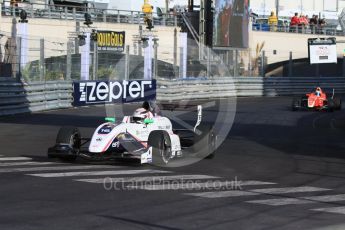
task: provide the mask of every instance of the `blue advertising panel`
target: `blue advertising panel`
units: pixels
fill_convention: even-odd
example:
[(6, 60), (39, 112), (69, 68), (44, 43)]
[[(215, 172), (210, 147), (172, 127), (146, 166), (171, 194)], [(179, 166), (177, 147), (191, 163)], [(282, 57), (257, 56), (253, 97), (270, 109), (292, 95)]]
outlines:
[(73, 84), (73, 106), (83, 106), (96, 104), (117, 103), (126, 103), (146, 101), (156, 100), (156, 80), (124, 80), (122, 81), (75, 81)]

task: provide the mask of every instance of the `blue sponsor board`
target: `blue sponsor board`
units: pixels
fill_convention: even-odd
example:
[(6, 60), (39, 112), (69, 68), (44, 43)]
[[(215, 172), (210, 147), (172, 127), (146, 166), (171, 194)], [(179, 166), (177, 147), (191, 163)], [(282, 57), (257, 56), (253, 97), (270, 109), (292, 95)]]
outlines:
[(73, 84), (74, 93), (73, 91), (73, 106), (82, 106), (95, 104), (116, 103), (126, 103), (156, 100), (156, 80), (124, 80), (122, 81), (75, 81)]

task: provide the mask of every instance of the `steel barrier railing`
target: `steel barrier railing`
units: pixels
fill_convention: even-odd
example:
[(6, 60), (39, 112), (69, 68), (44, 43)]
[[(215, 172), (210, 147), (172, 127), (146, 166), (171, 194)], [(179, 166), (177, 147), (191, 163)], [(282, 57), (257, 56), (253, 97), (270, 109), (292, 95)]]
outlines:
[[(157, 79), (157, 100), (161, 102), (177, 102), (183, 100), (191, 101), (195, 100), (234, 97), (273, 96), (286, 96), (301, 95), (309, 92), (317, 86), (328, 89), (335, 89), (336, 94), (345, 94), (345, 78), (341, 77), (333, 77), (315, 78), (309, 77), (301, 78), (297, 77), (293, 78), (287, 78), (279, 77), (275, 78), (247, 77), (225, 78), (181, 80), (171, 80)], [(69, 108), (72, 107), (72, 89), (72, 81), (53, 81), (49, 82), (25, 84), (0, 80), (0, 115), (9, 115), (13, 114), (34, 112), (55, 109)]]
[[(91, 7), (81, 7), (65, 5), (59, 5), (57, 4), (51, 5), (35, 3), (27, 3), (17, 7), (13, 6), (3, 6), (1, 10), (2, 16), (6, 17), (7, 16), (12, 17), (14, 16), (19, 17), (20, 10), (26, 10), (28, 18), (40, 18), (82, 21), (84, 20), (84, 14), (89, 13), (93, 22), (127, 23), (134, 24), (144, 24), (144, 15), (141, 11), (121, 10), (106, 9), (102, 9)], [(177, 26), (180, 20), (178, 14), (167, 13), (159, 13), (153, 12), (153, 25), (173, 26)]]

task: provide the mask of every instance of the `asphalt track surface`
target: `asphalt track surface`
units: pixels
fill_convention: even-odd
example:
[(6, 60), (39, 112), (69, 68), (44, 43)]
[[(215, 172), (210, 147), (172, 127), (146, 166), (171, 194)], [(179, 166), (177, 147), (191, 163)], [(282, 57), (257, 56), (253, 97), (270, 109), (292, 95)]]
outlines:
[[(102, 122), (105, 112), (103, 107), (93, 107), (44, 112), (30, 115), (21, 115), (0, 118), (0, 229), (190, 229), (345, 229), (345, 110), (332, 113), (304, 111), (292, 112), (289, 107), (292, 98), (239, 98), (237, 102), (236, 116), (231, 130), (219, 148), (216, 157), (210, 160), (203, 160), (191, 165), (177, 168), (160, 168), (149, 165), (141, 166), (132, 162), (99, 163), (81, 161), (71, 164), (46, 158), (47, 148), (53, 145), (58, 128), (63, 125), (78, 125), (84, 135), (92, 134), (92, 129)], [(165, 177), (169, 184), (137, 184), (145, 179)], [(205, 111), (206, 121), (213, 119), (212, 111)], [(113, 183), (103, 184), (103, 179), (110, 177)], [(186, 115), (186, 119), (193, 120), (193, 115)], [(187, 188), (184, 183), (189, 178)]]

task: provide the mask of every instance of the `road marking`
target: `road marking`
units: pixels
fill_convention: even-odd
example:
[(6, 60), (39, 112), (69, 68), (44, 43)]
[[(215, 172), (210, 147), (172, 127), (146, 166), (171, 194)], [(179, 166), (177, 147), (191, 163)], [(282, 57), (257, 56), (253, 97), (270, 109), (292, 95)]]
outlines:
[(215, 198), (232, 197), (246, 196), (259, 195), (256, 193), (250, 192), (238, 190), (229, 190), (231, 191), (226, 191), (210, 192), (192, 193), (183, 193), (186, 195), (201, 197), (206, 198)]
[(19, 166), (28, 166), (39, 165), (37, 166), (42, 165), (50, 165), (54, 164), (59, 165), (64, 165), (64, 163), (52, 162), (36, 162), (30, 161), (28, 162), (13, 162), (9, 163), (5, 162), (0, 162), (0, 167), (4, 167)]
[(31, 176), (44, 177), (50, 178), (53, 177), (64, 177), (83, 176), (90, 176), (115, 175), (123, 175), (151, 173), (171, 173), (170, 171), (150, 170), (120, 170), (116, 171), (95, 171), (91, 172), (87, 171), (81, 172), (72, 172), (56, 173), (52, 173), (32, 174), (27, 174)]
[(322, 188), (306, 186), (303, 186), (299, 187), (292, 187), (280, 188), (276, 188), (258, 189), (250, 190), (251, 192), (267, 194), (282, 194), (291, 193), (308, 192), (325, 191), (332, 190), (330, 189)]
[(255, 181), (238, 181), (241, 186), (247, 186), (262, 185), (275, 185), (276, 183), (271, 182)]
[(24, 157), (2, 157), (1, 159), (0, 157), (0, 161), (19, 161), (28, 160), (32, 160), (32, 158)]
[(60, 166), (40, 167), (36, 167), (16, 168), (12, 168), (0, 169), (0, 173), (6, 173), (23, 172), (27, 172), (46, 171), (54, 171), (73, 170), (92, 169), (106, 169), (123, 168), (123, 167), (118, 166), (114, 166), (94, 165), (69, 165), (67, 166)]
[(242, 182), (238, 181), (214, 181), (200, 182), (189, 181), (185, 182), (179, 183), (172, 182), (174, 183), (152, 184), (146, 184), (138, 186), (129, 186), (127, 187), (135, 189), (154, 190), (189, 190), (198, 189), (205, 190), (216, 189), (220, 189), (225, 190), (223, 189), (234, 190), (240, 190), (242, 185), (243, 186), (258, 185), (262, 185), (273, 184), (268, 182), (252, 181), (246, 181)]
[(335, 202), (344, 201), (345, 199), (345, 194), (340, 194), (338, 195), (332, 195), (316, 196), (312, 196), (293, 198), (272, 199), (263, 200), (259, 200), (245, 201), (248, 203), (262, 204), (264, 205), (277, 206), (290, 205), (305, 204), (321, 202)]
[(344, 214), (345, 216), (345, 206), (343, 206), (339, 207), (326, 208), (310, 209), (313, 211), (324, 212), (338, 214)]
[(210, 192), (196, 193), (192, 194), (190, 193), (186, 193), (186, 195), (190, 195), (195, 196), (207, 198), (217, 198), (234, 197), (241, 196), (262, 195), (267, 195), (282, 194), (293, 193), (306, 192), (327, 191), (331, 189), (320, 188), (314, 187), (304, 186), (302, 187), (293, 187), (279, 188), (257, 189), (245, 191), (222, 191)]
[(215, 179), (220, 177), (209, 176), (207, 175), (175, 175), (173, 176), (161, 176), (141, 177), (121, 177), (113, 178), (109, 177), (93, 179), (76, 179), (75, 181), (85, 182), (92, 183), (128, 183), (133, 182), (138, 183), (142, 182), (159, 183), (164, 183), (165, 181), (174, 180), (182, 181), (184, 180), (188, 180), (209, 179)]

